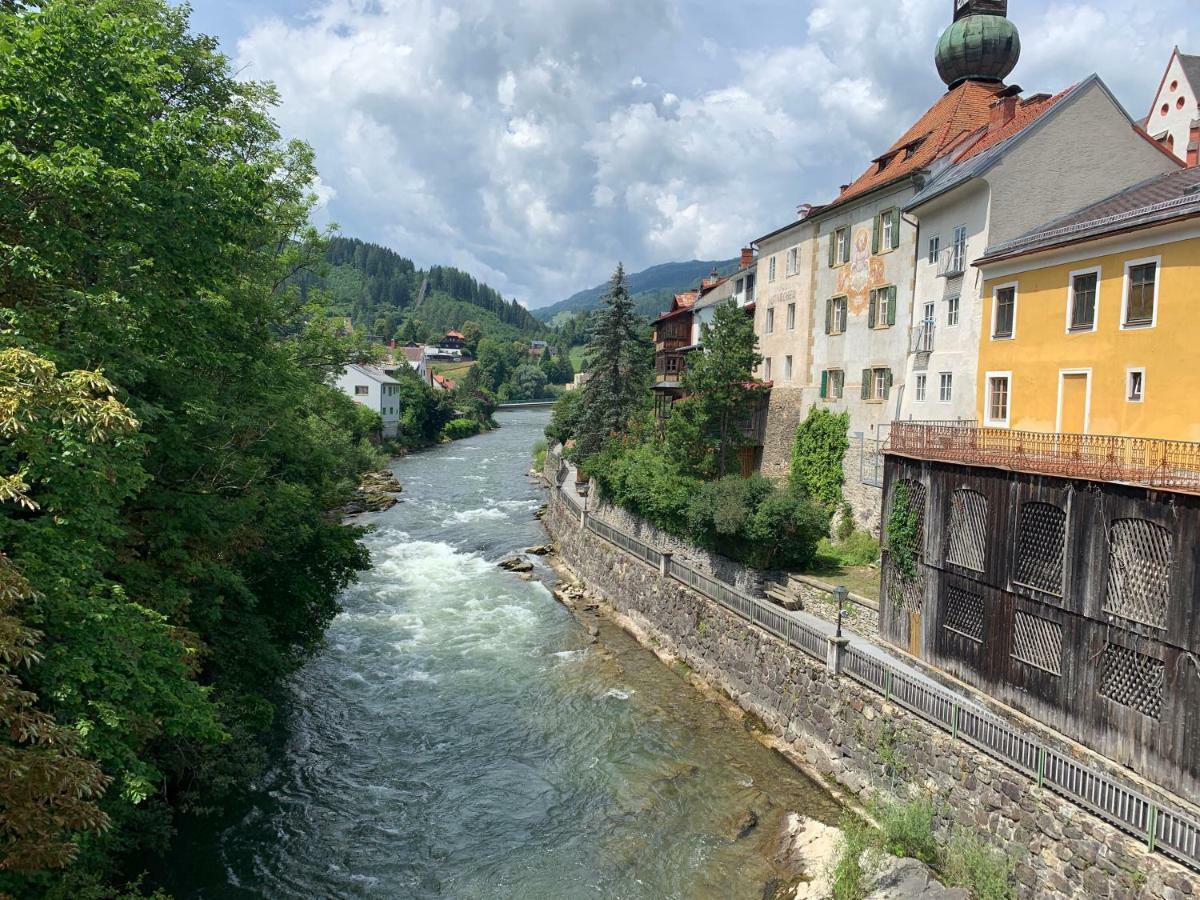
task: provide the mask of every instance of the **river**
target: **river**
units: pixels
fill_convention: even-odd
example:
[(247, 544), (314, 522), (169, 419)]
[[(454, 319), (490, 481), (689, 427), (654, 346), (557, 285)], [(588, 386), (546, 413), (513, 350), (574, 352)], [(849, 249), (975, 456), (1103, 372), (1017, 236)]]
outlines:
[[(229, 821), (185, 824), (171, 860), (170, 890), (178, 898), (717, 898), (760, 897), (773, 876), (771, 849), (788, 810), (835, 822), (839, 811), (828, 796), (615, 626), (600, 619), (600, 643), (546, 589), (554, 574), (541, 562), (532, 583), (496, 568), (496, 561), (547, 539), (534, 515), (543, 495), (527, 474), (530, 450), (548, 417), (544, 410), (500, 414), (501, 430), (398, 460), (394, 468), (406, 488), (400, 505), (368, 517), (373, 567), (345, 594), (325, 647), (292, 680), (274, 763)], [(736, 841), (737, 822), (748, 808), (761, 814), (758, 828)]]

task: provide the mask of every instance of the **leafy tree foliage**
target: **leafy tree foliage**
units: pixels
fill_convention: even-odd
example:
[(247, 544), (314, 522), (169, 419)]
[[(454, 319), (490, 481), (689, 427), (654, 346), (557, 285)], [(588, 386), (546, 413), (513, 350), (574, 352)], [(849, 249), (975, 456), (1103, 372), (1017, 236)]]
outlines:
[(578, 422), (577, 449), (580, 459), (585, 460), (601, 450), (606, 440), (622, 432), (632, 416), (647, 402), (650, 373), (648, 362), (649, 342), (644, 335), (645, 321), (635, 314), (626, 286), (623, 266), (618, 265), (600, 309), (593, 314), (591, 337), (585, 356), (587, 371), (592, 374), (581, 390), (581, 410)]
[(793, 447), (790, 475), (791, 484), (797, 489), (806, 492), (831, 512), (842, 502), (843, 473), (843, 459), (849, 447), (848, 433), (849, 412), (836, 413), (819, 407), (813, 407), (804, 421), (798, 426)]
[[(212, 39), (188, 34), (186, 11), (157, 0), (51, 0), (26, 7), (0, 4), (0, 335), (5, 355), (0, 367), (0, 544), (6, 553), (0, 636), (0, 711), (11, 728), (0, 748), (0, 787), (13, 783), (17, 764), (47, 776), (2, 795), (0, 893), (37, 897), (84, 896), (141, 852), (162, 848), (173, 804), (200, 811), (218, 807), (261, 763), (260, 738), (273, 722), (274, 688), (320, 640), (341, 589), (369, 562), (357, 533), (328, 513), (347, 499), (362, 471), (381, 462), (366, 440), (372, 422), (327, 383), (359, 350), (307, 304), (297, 281), (320, 265), (325, 248), (307, 225), (314, 171), (308, 147), (282, 143), (269, 113), (276, 99), (271, 87), (235, 79)], [(58, 878), (21, 871), (66, 863), (76, 859)], [(36, 835), (45, 838), (40, 854), (27, 852)]]

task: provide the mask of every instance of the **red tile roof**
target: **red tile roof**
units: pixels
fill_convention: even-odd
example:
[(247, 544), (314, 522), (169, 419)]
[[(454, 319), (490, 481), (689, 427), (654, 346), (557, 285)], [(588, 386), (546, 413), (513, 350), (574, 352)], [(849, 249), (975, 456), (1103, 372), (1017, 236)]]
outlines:
[(1018, 101), (1013, 119), (998, 127), (990, 127), (955, 160), (959, 163), (963, 162), (1018, 134), (1058, 103), (1073, 89), (1073, 86), (1054, 96), (1037, 95), (1024, 101)]
[(684, 293), (676, 294), (673, 299), (672, 305), (670, 309), (660, 315), (655, 321), (662, 321), (692, 310), (699, 296), (699, 291), (691, 291)]
[(884, 154), (879, 157), (864, 174), (846, 188), (830, 206), (838, 205), (875, 189), (900, 180), (926, 167), (958, 146), (967, 137), (987, 125), (990, 117), (990, 106), (996, 93), (1004, 88), (1002, 84), (967, 81), (947, 92)]

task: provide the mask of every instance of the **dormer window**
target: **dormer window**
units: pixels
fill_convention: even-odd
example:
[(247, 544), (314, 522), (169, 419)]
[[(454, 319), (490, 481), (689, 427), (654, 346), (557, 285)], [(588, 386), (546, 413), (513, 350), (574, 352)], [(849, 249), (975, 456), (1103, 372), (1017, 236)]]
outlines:
[(923, 137), (910, 142), (905, 148), (905, 160), (912, 159), (915, 155), (917, 151), (923, 144), (927, 138)]

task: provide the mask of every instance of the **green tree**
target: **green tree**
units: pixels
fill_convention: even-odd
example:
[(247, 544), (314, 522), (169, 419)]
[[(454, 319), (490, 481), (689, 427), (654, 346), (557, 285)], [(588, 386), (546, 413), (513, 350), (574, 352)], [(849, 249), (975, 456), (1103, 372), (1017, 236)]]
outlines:
[(593, 314), (590, 339), (585, 356), (585, 367), (592, 375), (581, 389), (576, 452), (583, 461), (600, 450), (609, 438), (623, 431), (630, 418), (647, 401), (650, 375), (648, 360), (649, 342), (643, 334), (646, 322), (636, 314), (625, 281), (623, 266), (619, 264), (599, 309)]
[(753, 372), (761, 362), (752, 320), (732, 300), (716, 308), (713, 322), (701, 325), (701, 349), (690, 355), (683, 382), (690, 401), (677, 411), (684, 421), (676, 426), (673, 435), (681, 453), (702, 474), (714, 473), (719, 478), (734, 468), (736, 451), (750, 442), (741, 425), (749, 417), (761, 397)]
[(813, 407), (797, 429), (792, 453), (790, 480), (793, 487), (807, 494), (831, 512), (841, 503), (844, 477), (843, 463), (848, 447), (849, 412), (835, 413), (827, 409)]

